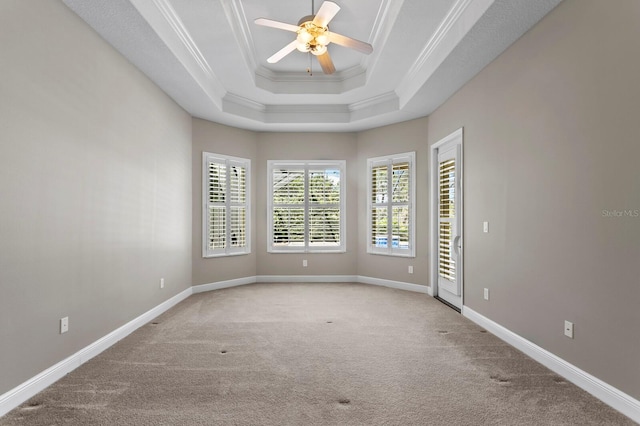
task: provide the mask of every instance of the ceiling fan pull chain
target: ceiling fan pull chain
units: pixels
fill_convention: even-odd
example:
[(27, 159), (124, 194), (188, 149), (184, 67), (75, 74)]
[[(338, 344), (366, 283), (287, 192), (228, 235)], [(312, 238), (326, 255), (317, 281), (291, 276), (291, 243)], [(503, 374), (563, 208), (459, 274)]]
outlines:
[(307, 73), (311, 76), (313, 75), (312, 68), (312, 57), (311, 53), (308, 54), (309, 62), (309, 67), (307, 69)]

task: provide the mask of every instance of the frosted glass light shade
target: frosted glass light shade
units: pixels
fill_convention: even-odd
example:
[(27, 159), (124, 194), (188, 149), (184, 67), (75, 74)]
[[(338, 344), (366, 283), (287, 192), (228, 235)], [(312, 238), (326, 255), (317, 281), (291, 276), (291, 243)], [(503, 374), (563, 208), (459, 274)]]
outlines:
[(327, 47), (323, 45), (317, 45), (315, 49), (310, 51), (312, 52), (311, 53), (317, 56), (324, 54), (327, 50)]

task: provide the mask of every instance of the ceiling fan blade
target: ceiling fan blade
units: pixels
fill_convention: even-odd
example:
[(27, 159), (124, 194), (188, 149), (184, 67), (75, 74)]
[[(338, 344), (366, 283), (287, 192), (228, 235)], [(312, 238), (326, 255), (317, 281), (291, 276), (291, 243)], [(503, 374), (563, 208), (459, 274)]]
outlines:
[(286, 56), (287, 55), (296, 49), (296, 47), (297, 41), (295, 40), (283, 48), (267, 59), (268, 64), (269, 63), (276, 63)]
[(335, 71), (335, 67), (331, 58), (328, 52), (325, 52), (324, 54), (317, 56), (317, 58), (319, 62), (324, 73), (325, 74), (333, 74)]
[(367, 43), (354, 39), (332, 32), (328, 32), (328, 35), (330, 42), (349, 48), (354, 49), (362, 53), (367, 54), (372, 53), (373, 49), (371, 45)]
[(281, 22), (269, 19), (263, 18), (257, 18), (254, 22), (258, 25), (275, 28), (289, 31), (293, 32), (297, 32), (300, 28), (299, 26)]
[(315, 17), (313, 21), (314, 24), (320, 27), (326, 27), (340, 9), (340, 7), (335, 3), (331, 1), (324, 1)]

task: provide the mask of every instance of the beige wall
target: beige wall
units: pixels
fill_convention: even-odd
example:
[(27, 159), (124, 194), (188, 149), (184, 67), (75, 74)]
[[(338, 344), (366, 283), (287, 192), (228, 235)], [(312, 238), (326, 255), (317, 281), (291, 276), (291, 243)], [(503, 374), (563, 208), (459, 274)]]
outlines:
[[(357, 209), (355, 195), (357, 191), (356, 135), (349, 133), (259, 133), (237, 129), (199, 119), (193, 119), (193, 254), (193, 275), (194, 285), (213, 283), (229, 280), (264, 275), (292, 276), (307, 275), (355, 275), (357, 270), (357, 235), (354, 231), (357, 227)], [(329, 159), (346, 160), (347, 178), (347, 252), (338, 254), (267, 254), (267, 160), (300, 160)], [(202, 236), (202, 175), (201, 164), (203, 151), (252, 159), (252, 253), (248, 255), (213, 258), (202, 258), (201, 252)], [(302, 259), (308, 259), (308, 267), (302, 268)]]
[[(3, 0), (0, 4), (0, 382), (0, 395), (190, 286), (191, 282), (191, 118), (59, 1)], [(68, 315), (71, 327), (65, 335), (59, 335), (59, 319)], [(167, 280), (165, 288), (160, 290), (159, 278)]]
[[(194, 285), (255, 276), (356, 275), (428, 285), (427, 233), (428, 229), (428, 170), (427, 117), (359, 133), (256, 133), (229, 127), (197, 119), (193, 119), (193, 185), (194, 189), (193, 216)], [(347, 176), (346, 236), (347, 252), (338, 254), (275, 254), (267, 252), (267, 160), (315, 160), (319, 159), (346, 160)], [(252, 255), (244, 256), (205, 259), (200, 256), (202, 227), (201, 204), (201, 152), (206, 151), (252, 159), (253, 192), (253, 226)], [(416, 221), (417, 258), (403, 258), (366, 254), (366, 164), (367, 158), (409, 151), (416, 151), (417, 214)], [(408, 274), (408, 265), (414, 265), (414, 275)], [(308, 267), (302, 267), (302, 259), (308, 259)]]
[[(259, 195), (257, 199), (257, 213), (256, 217), (257, 241), (255, 248), (257, 255), (258, 275), (355, 275), (357, 270), (357, 261), (358, 241), (356, 232), (357, 226), (357, 207), (356, 203), (357, 185), (357, 141), (355, 133), (259, 133), (258, 137), (258, 161), (255, 168), (258, 178), (256, 190)], [(334, 254), (297, 254), (267, 253), (267, 160), (346, 160), (347, 185), (346, 190), (346, 253)], [(302, 259), (308, 259), (308, 267), (302, 268)]]
[(193, 119), (193, 159), (192, 163), (193, 195), (192, 215), (193, 219), (193, 238), (192, 242), (193, 258), (193, 285), (207, 284), (241, 278), (256, 276), (256, 253), (260, 247), (256, 238), (256, 226), (252, 225), (251, 236), (251, 253), (246, 255), (206, 258), (202, 256), (202, 153), (206, 152), (251, 159), (252, 223), (256, 223), (256, 201), (259, 195), (263, 195), (263, 186), (257, 186), (256, 182), (263, 183), (264, 178), (257, 174), (257, 133), (226, 126), (199, 119)]
[[(640, 345), (637, 338), (640, 325), (640, 217), (603, 217), (603, 211), (640, 210), (640, 145), (639, 141), (640, 77), (640, 1), (620, 0), (614, 4), (597, 0), (566, 0), (428, 118), (430, 144), (464, 125), (465, 195), (465, 305), (638, 399), (640, 395)], [(563, 336), (563, 320), (575, 322), (575, 340)], [(481, 299), (484, 286), (490, 289), (491, 301)], [(482, 221), (490, 221), (490, 233), (482, 234)]]
[[(194, 189), (193, 216), (194, 285), (254, 276), (355, 275), (428, 285), (428, 244), (427, 240), (428, 222), (428, 169), (427, 118), (415, 120), (359, 133), (256, 133), (229, 127), (197, 119), (193, 119), (193, 185)], [(315, 160), (319, 159), (346, 160), (347, 176), (346, 236), (347, 252), (338, 254), (275, 254), (267, 252), (267, 160)], [(207, 259), (201, 257), (201, 164), (201, 152), (208, 151), (252, 159), (253, 193), (253, 234), (252, 255)], [(416, 221), (417, 258), (404, 258), (366, 254), (366, 203), (367, 179), (366, 164), (367, 158), (409, 151), (416, 151), (417, 216)], [(408, 265), (414, 265), (414, 275), (408, 274)], [(308, 267), (302, 267), (302, 259), (308, 259)]]
[[(429, 222), (428, 145), (427, 140), (428, 118), (419, 119), (358, 133), (358, 218), (358, 238), (361, 243), (361, 248), (358, 253), (358, 275), (370, 277), (423, 285), (429, 285), (428, 273), (428, 234)], [(415, 234), (416, 244), (416, 258), (410, 258), (368, 254), (366, 244), (368, 240), (367, 233), (367, 185), (368, 180), (367, 159), (380, 156), (402, 153), (412, 151), (416, 153), (416, 230)], [(414, 274), (408, 273), (408, 265), (414, 266)]]

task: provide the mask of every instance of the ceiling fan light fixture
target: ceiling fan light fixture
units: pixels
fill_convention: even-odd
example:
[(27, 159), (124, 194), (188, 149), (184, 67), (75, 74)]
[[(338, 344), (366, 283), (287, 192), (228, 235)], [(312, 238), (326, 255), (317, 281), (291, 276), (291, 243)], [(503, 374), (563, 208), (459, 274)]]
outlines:
[(329, 44), (330, 40), (325, 27), (318, 27), (310, 21), (306, 21), (300, 24), (300, 28), (297, 32), (296, 47), (300, 52), (310, 52), (317, 56), (322, 55), (327, 52), (327, 45)]
[(310, 50), (313, 55), (318, 56), (322, 55), (327, 52), (327, 47), (326, 45), (318, 44), (314, 46), (312, 46), (312, 48)]
[(306, 44), (312, 41), (314, 37), (313, 36), (312, 34), (305, 29), (301, 29), (298, 33), (297, 39), (298, 43), (302, 44)]
[[(325, 74), (333, 74), (336, 70), (328, 51), (327, 46), (332, 43), (345, 47), (353, 49), (365, 54), (370, 54), (373, 49), (370, 44), (335, 33), (329, 31), (329, 23), (341, 8), (331, 0), (325, 0), (320, 7), (317, 14), (307, 15), (299, 20), (297, 26), (264, 18), (255, 18), (255, 24), (280, 29), (296, 33), (296, 39), (267, 59), (267, 63), (276, 63), (295, 50), (305, 53), (311, 53), (316, 56)], [(312, 1), (312, 13), (315, 8)]]
[(330, 43), (329, 37), (327, 33), (327, 31), (323, 31), (322, 34), (318, 35), (315, 39), (317, 43), (321, 45), (326, 46)]

